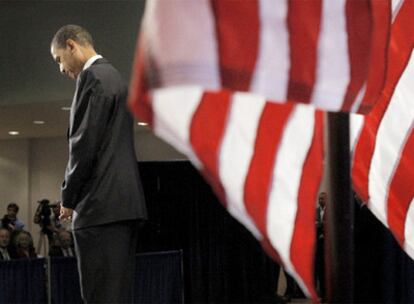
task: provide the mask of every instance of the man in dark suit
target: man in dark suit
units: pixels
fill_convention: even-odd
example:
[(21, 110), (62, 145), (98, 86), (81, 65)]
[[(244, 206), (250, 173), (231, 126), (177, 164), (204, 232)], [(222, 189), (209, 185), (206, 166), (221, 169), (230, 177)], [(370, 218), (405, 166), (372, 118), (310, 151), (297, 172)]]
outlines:
[(320, 192), (318, 199), (318, 204), (316, 214), (316, 225), (317, 237), (315, 257), (315, 283), (320, 296), (323, 300), (325, 297), (325, 269), (324, 246), (325, 235), (324, 231), (326, 214), (326, 207), (328, 198), (326, 192)]
[(9, 245), (10, 245), (10, 232), (8, 229), (0, 227), (0, 261), (7, 261), (11, 260), (12, 253), (11, 253)]
[(61, 191), (62, 197), (61, 219), (73, 217), (73, 227), (75, 248), (78, 259), (82, 297), (86, 303), (128, 303), (132, 301), (137, 225), (137, 221), (146, 218), (146, 209), (133, 144), (133, 120), (126, 107), (127, 88), (118, 71), (105, 59), (96, 53), (91, 35), (82, 27), (74, 25), (67, 25), (58, 30), (51, 43), (51, 53), (61, 72), (76, 81), (76, 89), (71, 108), (68, 134), (69, 148), (69, 159)]
[(73, 245), (72, 236), (70, 232), (65, 230), (61, 230), (57, 233), (58, 245), (52, 245), (49, 251), (49, 256), (60, 257), (75, 257), (75, 253), (73, 249)]

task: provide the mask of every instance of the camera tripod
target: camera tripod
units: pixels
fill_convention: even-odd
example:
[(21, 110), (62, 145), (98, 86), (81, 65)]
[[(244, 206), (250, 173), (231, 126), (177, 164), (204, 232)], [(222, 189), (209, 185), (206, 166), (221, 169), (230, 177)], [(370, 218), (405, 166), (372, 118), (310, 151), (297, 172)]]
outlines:
[(38, 238), (37, 248), (38, 254), (42, 255), (42, 256), (46, 257), (48, 256), (49, 244), (49, 240), (47, 234), (42, 231), (40, 231), (39, 240)]

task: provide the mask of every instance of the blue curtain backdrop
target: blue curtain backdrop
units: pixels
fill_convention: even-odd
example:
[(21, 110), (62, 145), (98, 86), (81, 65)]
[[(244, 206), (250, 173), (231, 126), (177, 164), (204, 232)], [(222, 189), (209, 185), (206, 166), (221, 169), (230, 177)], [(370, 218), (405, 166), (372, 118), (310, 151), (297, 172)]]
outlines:
[(182, 251), (167, 251), (169, 252), (146, 253), (137, 255), (135, 286), (136, 286), (134, 295), (135, 303), (184, 303), (184, 289), (182, 262)]
[(51, 272), (50, 270), (51, 278), (51, 285), (52, 303), (58, 304), (59, 303), (82, 303), (80, 292), (79, 278), (76, 263), (76, 259), (71, 257), (52, 257), (51, 260)]
[(387, 228), (380, 222), (373, 215), (365, 206), (361, 207), (358, 203), (355, 207), (355, 301), (359, 303), (414, 303), (414, 262), (400, 247)]
[[(134, 303), (144, 304), (179, 303), (183, 303), (182, 251), (169, 251), (167, 252), (147, 253), (137, 255), (136, 262), (135, 293), (135, 299)], [(82, 303), (80, 294), (80, 290), (78, 274), (75, 258), (51, 258), (51, 265), (52, 297), (52, 303), (58, 304), (71, 303)]]
[(45, 259), (32, 259), (28, 260), (6, 261), (0, 262), (0, 303), (39, 303), (43, 304), (47, 302), (45, 285), (46, 285)]

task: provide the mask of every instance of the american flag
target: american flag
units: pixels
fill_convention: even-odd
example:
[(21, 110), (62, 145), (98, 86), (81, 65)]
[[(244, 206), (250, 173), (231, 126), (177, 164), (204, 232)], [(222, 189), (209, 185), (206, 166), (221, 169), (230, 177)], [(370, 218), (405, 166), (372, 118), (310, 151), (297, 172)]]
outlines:
[(380, 95), (384, 86), (391, 15), (391, 1), (364, 0), (356, 1), (349, 0), (279, 1), (257, 0), (246, 1), (206, 0), (188, 1), (184, 0), (164, 1), (154, 0), (147, 3), (138, 43), (129, 101), (132, 110), (139, 119), (150, 123), (155, 133), (184, 153), (208, 180), (230, 213), (246, 226), (265, 248), (296, 280), (308, 296), (317, 298), (313, 282), (313, 264), (315, 240), (315, 221), (316, 199), (323, 171), (323, 110), (368, 113)]
[(354, 146), (352, 176), (354, 188), (368, 207), (384, 225), (390, 229), (401, 246), (414, 259), (414, 136), (413, 132), (414, 118), (414, 58), (413, 54), (414, 40), (414, 0), (394, 1), (394, 14), (388, 58), (388, 67), (386, 85), (377, 104), (367, 116), (354, 116), (351, 121), (352, 129), (352, 142)]

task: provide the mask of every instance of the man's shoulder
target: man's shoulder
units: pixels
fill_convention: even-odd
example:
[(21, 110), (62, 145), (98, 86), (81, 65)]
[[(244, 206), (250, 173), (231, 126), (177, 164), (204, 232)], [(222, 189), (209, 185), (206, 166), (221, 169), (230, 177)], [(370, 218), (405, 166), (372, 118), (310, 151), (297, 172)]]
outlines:
[(108, 73), (109, 72), (115, 73), (119, 73), (117, 69), (106, 59), (105, 58), (101, 58), (97, 60), (90, 66), (90, 67), (85, 70), (85, 72), (88, 71), (93, 74), (98, 74), (104, 72)]
[(19, 219), (16, 219), (15, 223), (16, 227), (21, 228), (23, 228), (25, 225), (23, 221)]
[(83, 91), (86, 90), (93, 90), (97, 92), (100, 92), (105, 95), (112, 96), (118, 94), (127, 92), (127, 87), (126, 83), (118, 71), (105, 59), (99, 59), (89, 67), (83, 71), (80, 77), (80, 82), (78, 88)]
[(106, 80), (113, 81), (122, 81), (122, 78), (118, 70), (111, 64), (106, 60), (105, 61), (103, 57), (102, 59), (97, 60), (97, 62), (91, 65), (89, 68), (82, 72), (82, 77), (83, 77), (85, 81), (93, 81), (95, 80), (103, 82), (108, 81)]

